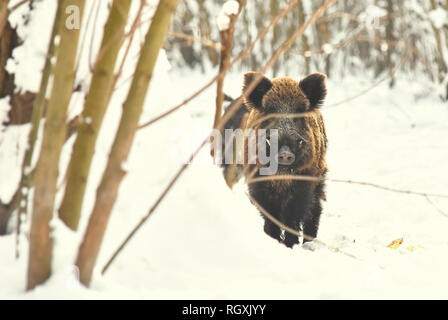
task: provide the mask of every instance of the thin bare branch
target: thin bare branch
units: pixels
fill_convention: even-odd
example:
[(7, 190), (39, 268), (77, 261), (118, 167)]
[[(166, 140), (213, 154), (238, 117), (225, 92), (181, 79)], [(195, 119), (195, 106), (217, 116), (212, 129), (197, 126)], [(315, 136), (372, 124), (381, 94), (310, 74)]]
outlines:
[(425, 198), (431, 206), (435, 208), (439, 213), (445, 217), (447, 217), (448, 219), (448, 214), (447, 214), (436, 205), (435, 204), (430, 198), (429, 196), (425, 196)]
[(326, 181), (338, 183), (344, 183), (360, 185), (372, 187), (383, 190), (392, 192), (412, 195), (416, 195), (425, 197), (448, 198), (448, 194), (438, 194), (408, 190), (396, 188), (389, 187), (373, 183), (361, 181), (357, 181), (348, 179), (336, 179), (332, 178), (307, 176), (297, 175), (274, 175), (272, 176), (265, 176), (253, 178), (247, 181), (248, 184), (268, 181), (279, 180), (284, 180), (311, 181), (319, 182), (320, 181)]
[(27, 3), (31, 2), (31, 0), (23, 0), (19, 2), (10, 8), (9, 11), (10, 13), (14, 11), (20, 7), (21, 6)]
[(220, 31), (221, 39), (222, 47), (221, 45), (220, 55), (219, 72), (217, 82), (216, 107), (215, 116), (214, 121), (213, 128), (216, 128), (219, 121), (221, 117), (222, 111), (222, 106), (224, 99), (223, 89), (226, 73), (230, 66), (230, 58), (233, 45), (234, 25), (237, 18), (240, 13), (245, 2), (244, 0), (239, 0), (239, 5), (237, 14), (228, 16), (230, 20), (228, 28)]
[[(89, 11), (87, 22), (87, 24), (83, 33), (82, 38), (80, 41), (80, 47), (79, 51), (82, 52), (84, 51), (84, 46), (87, 40), (88, 31), (92, 21), (92, 17), (94, 10), (94, 8), (95, 4), (99, 5), (99, 4), (98, 0), (95, 0), (92, 4)], [(79, 67), (81, 55), (80, 54), (77, 58), (75, 69), (75, 70), (79, 70)], [(92, 36), (93, 38), (93, 33)]]

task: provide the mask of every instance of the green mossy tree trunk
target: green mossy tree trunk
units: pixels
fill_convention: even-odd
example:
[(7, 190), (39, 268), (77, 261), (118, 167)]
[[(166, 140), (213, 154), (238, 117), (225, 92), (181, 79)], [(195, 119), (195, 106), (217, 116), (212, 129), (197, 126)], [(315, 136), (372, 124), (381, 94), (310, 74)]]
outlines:
[[(58, 5), (49, 45), (44, 68), (41, 80), (39, 92), (37, 95), (33, 105), (32, 117), (31, 121), (32, 127), (28, 139), (28, 147), (26, 151), (22, 165), (22, 174), (20, 183), (18, 189), (14, 207), (18, 208), (16, 232), (17, 234), (17, 242), (19, 239), (21, 221), (21, 217), (27, 213), (28, 203), (28, 191), (32, 186), (31, 165), (41, 121), (44, 111), (45, 98), (53, 65), (51, 62), (53, 57), (57, 56), (58, 45), (54, 39), (59, 35), (62, 23), (63, 14), (61, 2)], [(15, 255), (18, 256), (18, 250)]]
[[(60, 153), (66, 137), (66, 126), (67, 110), (72, 93), (75, 74), (75, 63), (80, 30), (76, 28), (67, 28), (66, 24), (61, 28), (60, 37), (60, 44), (54, 68), (54, 75), (53, 86), (46, 113), (46, 118), (41, 151), (34, 178), (35, 191), (34, 195), (30, 239), (30, 245), (28, 267), (27, 290), (31, 290), (48, 279), (51, 273), (52, 247), (51, 229), (49, 223), (53, 216), (54, 202), (56, 193)], [(79, 20), (81, 20), (85, 2), (84, 0), (65, 0), (62, 5), (64, 11), (69, 6), (76, 7)]]
[(86, 98), (85, 105), (82, 113), (77, 136), (74, 146), (68, 169), (67, 180), (64, 197), (59, 212), (59, 216), (70, 229), (76, 230), (78, 226), (88, 177), (97, 139), (109, 101), (111, 91), (114, 77), (114, 69), (119, 51), (123, 42), (124, 36), (124, 32), (131, 3), (131, 0), (114, 0), (106, 26), (105, 24), (104, 34), (97, 60), (93, 72), (93, 76), (90, 88)]
[(123, 111), (106, 168), (96, 194), (96, 199), (86, 232), (78, 253), (76, 264), (80, 271), (80, 280), (84, 285), (89, 286), (102, 241), (113, 206), (116, 200), (119, 186), (126, 173), (121, 166), (127, 160), (138, 125), (139, 120), (159, 51), (163, 44), (170, 25), (171, 18), (178, 4), (178, 0), (166, 0), (159, 2), (150, 27), (146, 35), (144, 44), (136, 68), (128, 95), (123, 105)]

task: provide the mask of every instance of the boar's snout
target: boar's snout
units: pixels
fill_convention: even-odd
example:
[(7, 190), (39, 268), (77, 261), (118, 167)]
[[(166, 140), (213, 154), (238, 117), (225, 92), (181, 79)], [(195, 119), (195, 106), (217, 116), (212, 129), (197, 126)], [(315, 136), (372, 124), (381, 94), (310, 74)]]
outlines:
[(279, 151), (278, 158), (278, 164), (281, 165), (291, 165), (295, 160), (295, 156), (292, 152), (290, 148), (287, 146), (283, 145), (280, 149)]

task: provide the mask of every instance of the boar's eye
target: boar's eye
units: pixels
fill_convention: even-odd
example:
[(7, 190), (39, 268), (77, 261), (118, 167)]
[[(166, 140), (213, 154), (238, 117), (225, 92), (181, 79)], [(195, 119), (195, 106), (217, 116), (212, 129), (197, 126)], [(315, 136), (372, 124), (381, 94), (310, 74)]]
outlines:
[(301, 139), (299, 141), (299, 146), (301, 146), (305, 144), (305, 141)]

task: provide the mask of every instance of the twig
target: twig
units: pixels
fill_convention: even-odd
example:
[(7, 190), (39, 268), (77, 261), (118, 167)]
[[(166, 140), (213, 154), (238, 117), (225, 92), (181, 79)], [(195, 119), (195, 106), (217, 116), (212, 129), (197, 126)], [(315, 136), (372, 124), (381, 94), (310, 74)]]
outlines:
[(23, 0), (21, 1), (15, 5), (13, 6), (9, 9), (9, 13), (10, 13), (17, 9), (24, 4), (28, 3), (26, 2), (31, 2), (31, 0)]
[(262, 176), (251, 179), (247, 181), (248, 184), (269, 181), (287, 179), (285, 180), (308, 181), (313, 181), (317, 182), (322, 181), (326, 181), (338, 183), (346, 183), (351, 184), (362, 185), (397, 193), (422, 196), (425, 197), (448, 198), (448, 194), (438, 194), (422, 192), (401, 189), (389, 187), (373, 183), (361, 181), (356, 181), (348, 179), (338, 179), (322, 177), (318, 177), (301, 175), (275, 175), (271, 176)]
[(425, 198), (431, 206), (432, 206), (442, 215), (448, 218), (448, 215), (442, 210), (437, 206), (434, 203), (427, 194), (426, 196), (425, 194)]
[[(308, 116), (309, 114), (309, 112), (304, 112), (300, 113), (289, 114), (279, 113), (274, 113), (268, 114), (262, 117), (261, 117), (252, 123), (252, 127), (254, 127), (270, 119), (277, 118), (285, 118), (290, 119), (303, 118)], [(268, 129), (267, 127), (266, 130)]]
[[(87, 40), (86, 41), (87, 38), (89, 27), (91, 23), (92, 19), (91, 18), (93, 14), (95, 4), (100, 5), (98, 1), (96, 0), (95, 0), (94, 4), (93, 2), (90, 8), (88, 17), (87, 22), (87, 26), (86, 24), (85, 30), (82, 36), (82, 40), (80, 42), (80, 47), (79, 51), (82, 52), (84, 51), (84, 46)], [(81, 55), (79, 55), (76, 62), (75, 69), (73, 70), (79, 70), (79, 66), (81, 58)], [(92, 33), (92, 37), (94, 36)], [(63, 5), (63, 3), (60, 4)]]
[(372, 183), (358, 181), (337, 179), (325, 178), (326, 177), (321, 178), (309, 176), (285, 175), (266, 176), (253, 178), (254, 172), (256, 168), (254, 170), (246, 181), (248, 184), (260, 182), (279, 180), (283, 180), (310, 181), (327, 181), (339, 183), (344, 183), (362, 185), (376, 188), (391, 192), (413, 195), (421, 196), (425, 198), (431, 206), (435, 208), (442, 216), (448, 217), (446, 213), (437, 206), (434, 203), (429, 197), (448, 198), (448, 194), (435, 194), (429, 193), (419, 192), (388, 187)]

